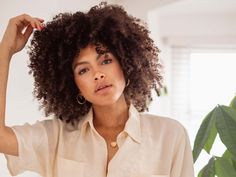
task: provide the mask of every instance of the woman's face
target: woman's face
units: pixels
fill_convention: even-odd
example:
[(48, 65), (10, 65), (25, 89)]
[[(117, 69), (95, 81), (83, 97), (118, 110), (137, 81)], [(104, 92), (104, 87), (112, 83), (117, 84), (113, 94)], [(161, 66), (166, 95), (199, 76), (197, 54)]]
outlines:
[(80, 50), (79, 56), (74, 59), (72, 66), (74, 75), (74, 79), (76, 84), (80, 91), (80, 93), (84, 98), (90, 102), (95, 105), (102, 105), (100, 106), (109, 105), (115, 103), (123, 94), (125, 86), (125, 81), (122, 69), (117, 59), (109, 52), (101, 55), (96, 52), (96, 46), (92, 45), (89, 45), (85, 48)]

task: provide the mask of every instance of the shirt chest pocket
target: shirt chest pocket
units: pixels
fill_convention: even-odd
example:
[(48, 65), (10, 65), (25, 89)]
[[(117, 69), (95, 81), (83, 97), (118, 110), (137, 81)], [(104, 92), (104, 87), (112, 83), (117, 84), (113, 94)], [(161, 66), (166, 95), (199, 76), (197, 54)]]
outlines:
[(85, 163), (63, 158), (62, 157), (58, 157), (57, 162), (57, 169), (56, 171), (57, 175), (55, 176), (60, 177), (82, 177), (84, 173), (84, 169)]

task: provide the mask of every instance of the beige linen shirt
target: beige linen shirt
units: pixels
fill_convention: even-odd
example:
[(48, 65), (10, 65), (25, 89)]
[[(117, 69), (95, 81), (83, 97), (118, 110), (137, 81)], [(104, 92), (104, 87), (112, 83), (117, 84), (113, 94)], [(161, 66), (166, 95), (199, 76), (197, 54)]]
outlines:
[[(58, 119), (54, 119), (38, 121), (33, 125), (25, 124), (22, 126), (16, 126), (12, 127), (17, 137), (19, 148), (19, 156), (15, 156), (5, 155), (10, 173), (14, 176), (27, 170), (35, 172), (45, 177), (106, 177), (106, 168), (108, 152), (106, 142), (99, 134), (94, 127), (93, 122), (93, 113), (92, 108), (87, 115), (75, 126), (65, 123)], [(129, 112), (129, 118), (126, 123), (124, 130), (117, 136), (118, 151), (110, 161), (108, 165), (108, 170), (107, 177), (194, 177), (193, 162), (190, 144), (188, 136), (184, 127), (176, 120), (138, 112), (133, 105), (130, 105)]]

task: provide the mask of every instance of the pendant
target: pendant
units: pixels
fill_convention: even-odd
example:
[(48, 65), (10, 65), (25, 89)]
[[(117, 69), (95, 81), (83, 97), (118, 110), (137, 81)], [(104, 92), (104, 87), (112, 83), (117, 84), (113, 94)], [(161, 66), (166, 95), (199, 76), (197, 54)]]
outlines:
[(114, 148), (117, 146), (117, 143), (114, 141), (110, 143), (111, 147)]

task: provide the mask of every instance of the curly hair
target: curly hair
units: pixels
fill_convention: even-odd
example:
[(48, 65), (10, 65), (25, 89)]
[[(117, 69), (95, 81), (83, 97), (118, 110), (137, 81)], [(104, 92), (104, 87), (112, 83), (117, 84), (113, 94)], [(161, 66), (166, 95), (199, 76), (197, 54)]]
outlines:
[(155, 46), (154, 42), (149, 36), (150, 31), (146, 28), (144, 23), (139, 19), (127, 14), (122, 6), (108, 4), (103, 2), (93, 7), (86, 13), (81, 12), (69, 13), (61, 13), (53, 17), (52, 21), (47, 22), (44, 29), (40, 31), (35, 31), (28, 50), (30, 62), (28, 66), (30, 69), (29, 74), (33, 74), (34, 80), (34, 89), (33, 94), (40, 103), (40, 109), (44, 108), (45, 116), (53, 115), (67, 123), (71, 123), (78, 122), (83, 116), (87, 114), (93, 103), (87, 102), (82, 105), (78, 104), (76, 98), (78, 93), (78, 89), (74, 81), (72, 68), (72, 64), (75, 57), (79, 55), (81, 49), (91, 44), (97, 46), (105, 46), (118, 60), (124, 73), (125, 79), (130, 81), (129, 86), (125, 88), (124, 93), (126, 100), (129, 100), (136, 108), (140, 113), (148, 109), (148, 105), (152, 99), (151, 90), (155, 89), (157, 93), (162, 84), (162, 79), (161, 70), (162, 66), (158, 57), (159, 49)]

